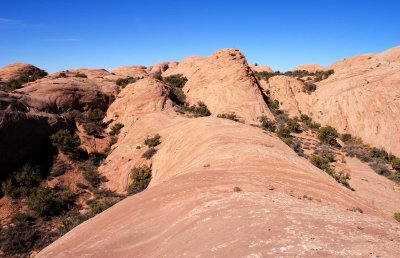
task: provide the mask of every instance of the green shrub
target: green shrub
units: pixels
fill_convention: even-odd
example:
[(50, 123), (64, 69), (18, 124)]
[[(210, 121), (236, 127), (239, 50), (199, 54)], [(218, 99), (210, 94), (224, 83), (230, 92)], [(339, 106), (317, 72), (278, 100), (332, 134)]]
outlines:
[(281, 111), (279, 108), (280, 105), (278, 100), (274, 100), (270, 99), (267, 102), (267, 104), (272, 113), (276, 115), (282, 112)]
[(198, 105), (194, 105), (187, 107), (186, 105), (184, 108), (185, 111), (188, 111), (192, 113), (197, 117), (211, 116), (211, 113), (204, 102), (200, 101), (196, 104)]
[(297, 133), (301, 132), (300, 124), (298, 123), (298, 119), (296, 118), (292, 118), (287, 120), (287, 125), (288, 129), (292, 132)]
[(388, 177), (389, 179), (397, 183), (398, 184), (400, 184), (400, 172), (393, 172), (395, 173), (391, 173)]
[(170, 91), (170, 95), (169, 96), (172, 101), (180, 106), (185, 105), (186, 101), (186, 96), (182, 89), (180, 88), (174, 88)]
[(97, 188), (100, 184), (102, 179), (98, 172), (94, 161), (92, 160), (86, 160), (88, 161), (81, 162), (79, 165), (80, 170), (81, 170), (86, 181), (88, 181), (92, 187)]
[(328, 147), (324, 146), (323, 148), (316, 151), (315, 150), (315, 154), (317, 154), (328, 160), (330, 162), (334, 162), (336, 161), (335, 156), (335, 155)]
[(234, 121), (239, 122), (239, 118), (237, 117), (235, 113), (225, 113), (221, 114), (218, 114), (217, 117), (220, 118), (228, 119)]
[(129, 185), (128, 190), (128, 194), (135, 194), (140, 192), (146, 189), (150, 182), (152, 177), (150, 168), (146, 166), (141, 166), (143, 167), (136, 167), (132, 169), (131, 174), (132, 183)]
[(42, 187), (38, 187), (33, 191), (28, 199), (28, 207), (32, 210), (38, 215), (40, 216), (44, 216), (57, 215), (61, 211), (62, 207), (60, 203), (58, 202), (56, 197), (51, 189)]
[(317, 87), (314, 83), (308, 82), (306, 83), (305, 83), (303, 87), (306, 92), (310, 94), (310, 93), (315, 91), (317, 88)]
[(61, 129), (54, 134), (50, 136), (50, 140), (51, 140), (53, 145), (59, 150), (67, 154), (72, 154), (77, 152), (80, 144), (80, 142), (79, 138), (76, 134), (72, 134), (69, 130)]
[(400, 212), (396, 213), (395, 212), (393, 216), (396, 221), (400, 222)]
[(265, 129), (272, 132), (275, 132), (276, 128), (276, 122), (268, 119), (266, 116), (264, 116), (260, 118), (261, 126)]
[(9, 81), (8, 84), (8, 86), (12, 89), (17, 89), (22, 87), (22, 85), (28, 82), (32, 82), (44, 77), (48, 75), (46, 71), (36, 68), (26, 74), (21, 75), (18, 77)]
[(310, 158), (310, 162), (315, 166), (322, 170), (326, 170), (325, 171), (330, 169), (330, 163), (329, 159), (326, 158), (321, 155), (311, 154)]
[(125, 126), (121, 123), (118, 123), (114, 124), (111, 128), (111, 132), (110, 130), (109, 135), (114, 136), (114, 135), (118, 135), (120, 132), (120, 130)]
[(88, 116), (88, 117), (90, 120), (98, 125), (101, 125), (102, 123), (102, 121), (106, 114), (105, 113), (103, 110), (96, 108), (94, 110), (90, 110)]
[(94, 137), (98, 138), (102, 135), (103, 131), (103, 128), (97, 124), (92, 122), (90, 123), (85, 123), (83, 126), (85, 133), (88, 135), (94, 136)]
[(350, 134), (342, 134), (341, 137), (340, 137), (343, 142), (347, 142), (346, 143), (351, 141), (352, 139), (352, 135)]
[(283, 138), (289, 138), (290, 136), (290, 132), (291, 132), (289, 128), (288, 127), (284, 125), (280, 125), (277, 132), (278, 137)]
[(392, 168), (398, 171), (400, 171), (400, 158), (398, 157), (396, 157), (391, 160)]
[(186, 84), (187, 80), (188, 79), (181, 74), (174, 74), (176, 75), (172, 75), (163, 78), (164, 82), (171, 87), (176, 88), (181, 88)]
[(82, 73), (78, 73), (80, 72), (76, 73), (75, 77), (82, 78), (87, 78), (87, 75)]
[(116, 80), (116, 83), (117, 85), (122, 87), (123, 88), (127, 86), (129, 84), (134, 83), (140, 78), (132, 77), (128, 76), (130, 77), (124, 78), (120, 78)]
[(318, 138), (321, 142), (330, 145), (335, 146), (339, 145), (338, 144), (336, 139), (339, 135), (335, 128), (334, 128), (330, 126), (328, 126), (320, 128)]
[(382, 164), (382, 162), (378, 160), (374, 160), (373, 162), (368, 165), (377, 173), (377, 174), (385, 176), (390, 176), (392, 174), (390, 170), (387, 168), (385, 164)]
[(1, 191), (7, 196), (14, 199), (21, 197), (25, 197), (30, 195), (36, 186), (37, 187), (41, 182), (43, 176), (42, 172), (38, 166), (33, 166), (29, 164), (25, 164), (21, 169), (16, 172), (12, 174), (11, 178), (10, 178), (1, 184)]
[(156, 149), (152, 147), (153, 148), (149, 148), (146, 152), (143, 153), (142, 158), (150, 159), (157, 151), (157, 149)]
[(160, 144), (161, 143), (160, 138), (162, 137), (158, 134), (154, 135), (154, 136), (149, 138), (149, 136), (144, 142), (144, 144), (148, 146), (149, 147), (154, 147)]

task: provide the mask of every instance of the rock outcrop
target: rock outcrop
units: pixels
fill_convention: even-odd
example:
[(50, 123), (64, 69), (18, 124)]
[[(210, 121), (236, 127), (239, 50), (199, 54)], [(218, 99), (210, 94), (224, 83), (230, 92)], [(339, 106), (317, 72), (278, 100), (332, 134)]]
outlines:
[[(139, 257), (158, 256), (173, 257), (202, 255), (223, 257), (248, 256), (399, 256), (400, 228), (389, 215), (388, 210), (382, 210), (368, 198), (367, 188), (359, 187), (361, 194), (349, 190), (299, 156), (276, 136), (256, 126), (252, 126), (261, 115), (272, 116), (264, 100), (258, 84), (242, 54), (235, 49), (219, 50), (208, 58), (192, 57), (184, 60), (174, 67), (160, 68), (164, 76), (182, 74), (189, 79), (183, 88), (191, 105), (203, 100), (213, 113), (211, 117), (194, 118), (176, 111), (173, 103), (168, 98), (170, 88), (161, 81), (149, 77), (127, 85), (118, 95), (114, 103), (109, 107), (105, 122), (125, 124), (100, 171), (108, 180), (106, 186), (119, 192), (125, 191), (131, 180), (129, 174), (133, 167), (146, 164), (152, 168), (152, 181), (144, 192), (131, 196), (95, 217), (77, 227), (39, 253), (37, 257), (69, 257), (73, 256), (126, 257), (134, 255)], [(273, 96), (285, 96), (288, 100), (287, 108), (298, 115), (306, 110), (311, 112), (316, 102), (312, 96), (323, 90), (326, 83), (338, 77), (332, 77), (318, 85), (319, 89), (310, 95), (302, 91), (303, 83), (284, 76), (277, 76), (270, 79), (268, 86)], [(157, 152), (149, 161), (141, 156), (148, 149), (144, 144), (145, 138), (156, 134), (161, 135), (161, 144), (156, 146)], [(214, 117), (220, 113), (234, 112), (246, 122), (242, 123)], [(273, 85), (285, 85), (279, 89)], [(373, 200), (393, 200), (387, 198)]]
[(0, 80), (2, 79), (7, 81), (13, 79), (15, 79), (22, 75), (27, 75), (31, 74), (36, 71), (39, 71), (40, 69), (30, 64), (20, 63), (14, 63), (1, 68), (0, 69)]
[(212, 114), (216, 115), (224, 113), (234, 113), (240, 118), (247, 122), (257, 122), (261, 116), (267, 116), (272, 118), (272, 115), (268, 109), (263, 99), (258, 83), (254, 77), (250, 68), (243, 54), (238, 49), (224, 49), (216, 52), (207, 58), (195, 57), (191, 57), (183, 60), (174, 68), (168, 69), (165, 73), (166, 76), (174, 74), (182, 74), (189, 79), (183, 89), (188, 98), (189, 104), (197, 104), (198, 100), (204, 102), (210, 110)]
[(301, 82), (292, 78), (280, 76), (270, 78), (270, 83), (263, 86), (270, 91), (272, 98), (282, 101), (282, 107), (292, 115), (307, 114), (321, 124), (333, 126), (343, 133), (348, 133), (360, 137), (367, 143), (380, 148), (384, 148), (388, 151), (398, 156), (400, 155), (400, 140), (398, 132), (400, 125), (400, 86), (400, 46), (382, 53), (357, 56), (343, 60), (331, 65), (326, 69), (332, 69), (336, 72), (327, 79), (317, 83), (317, 90), (309, 95), (301, 91)]

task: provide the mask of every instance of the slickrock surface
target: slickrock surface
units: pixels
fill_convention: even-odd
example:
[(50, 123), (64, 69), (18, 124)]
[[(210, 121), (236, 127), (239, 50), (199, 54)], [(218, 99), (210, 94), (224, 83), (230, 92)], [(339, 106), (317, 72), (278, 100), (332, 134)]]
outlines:
[(182, 74), (190, 80), (185, 85), (183, 89), (187, 96), (190, 104), (195, 104), (199, 101), (203, 101), (214, 115), (233, 112), (242, 119), (247, 122), (257, 122), (261, 116), (267, 116), (273, 118), (264, 101), (257, 83), (249, 67), (245, 58), (241, 52), (235, 49), (224, 49), (216, 52), (207, 58), (195, 57), (191, 57), (183, 60), (174, 68), (168, 69), (164, 75)]
[[(128, 85), (119, 93), (114, 103), (109, 107), (105, 121), (124, 124), (116, 143), (99, 171), (109, 179), (106, 186), (119, 192), (124, 191), (130, 182), (129, 173), (133, 167), (143, 164), (151, 165), (153, 178), (149, 186), (144, 192), (131, 196), (74, 229), (42, 251), (37, 257), (208, 257), (331, 256), (362, 257), (400, 257), (400, 226), (391, 218), (390, 209), (383, 209), (373, 201), (389, 200), (369, 197), (373, 192), (357, 183), (360, 194), (343, 187), (332, 178), (299, 156), (273, 134), (251, 125), (262, 115), (272, 116), (266, 105), (256, 82), (245, 59), (239, 51), (229, 49), (217, 51), (209, 57), (191, 57), (164, 71), (164, 75), (182, 74), (189, 79), (184, 88), (191, 104), (203, 100), (214, 115), (210, 117), (194, 118), (178, 113), (168, 97), (169, 88), (160, 81), (149, 77)], [(159, 133), (162, 143), (156, 147), (158, 151), (150, 161), (140, 157), (148, 148), (143, 144), (146, 137)], [(281, 75), (285, 87), (281, 90), (276, 88), (276, 93), (292, 98), (301, 94), (301, 86)], [(241, 123), (214, 117), (218, 114), (234, 112), (247, 122)], [(313, 102), (308, 95), (304, 93), (311, 109)], [(304, 108), (291, 102), (299, 113)], [(326, 86), (321, 84), (315, 95)], [(348, 162), (353, 169), (359, 165)]]
[(400, 46), (378, 54), (362, 55), (339, 61), (327, 68), (334, 69), (335, 74), (317, 84), (317, 90), (309, 95), (301, 91), (301, 83), (292, 78), (281, 76), (271, 78), (270, 83), (263, 86), (271, 91), (271, 96), (283, 103), (282, 107), (292, 115), (297, 115), (301, 112), (309, 115), (318, 122), (324, 125), (332, 125), (343, 133), (350, 133), (361, 138), (367, 143), (377, 147), (383, 147), (388, 151), (398, 156), (400, 155), (400, 137), (399, 133), (400, 123)]

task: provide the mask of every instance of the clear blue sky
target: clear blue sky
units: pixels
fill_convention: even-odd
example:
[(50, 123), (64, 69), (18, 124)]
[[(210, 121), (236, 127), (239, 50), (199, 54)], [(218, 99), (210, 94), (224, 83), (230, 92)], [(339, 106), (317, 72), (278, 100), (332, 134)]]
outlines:
[(141, 64), (146, 66), (162, 61), (178, 61), (190, 55), (208, 55), (221, 48), (238, 48), (245, 54), (249, 62), (268, 65), (277, 70), (290, 70), (301, 63), (316, 63), (327, 65), (337, 60), (362, 53), (379, 52), (400, 44), (400, 0), (358, 0), (335, 1), (331, 0), (241, 1), (201, 1), (159, 1), (155, 0), (147, 1), (57, 0), (24, 1), (18, 0), (0, 0), (0, 66), (19, 61), (33, 64), (50, 72), (82, 67), (111, 69), (123, 65)]

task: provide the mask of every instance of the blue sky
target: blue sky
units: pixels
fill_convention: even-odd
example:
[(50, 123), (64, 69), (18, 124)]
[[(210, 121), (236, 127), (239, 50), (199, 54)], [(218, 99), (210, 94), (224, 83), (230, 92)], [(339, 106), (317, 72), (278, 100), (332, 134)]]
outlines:
[(27, 1), (15, 0), (0, 0), (0, 66), (15, 62), (31, 63), (50, 72), (82, 67), (111, 69), (123, 65), (141, 64), (146, 66), (162, 61), (178, 61), (188, 56), (197, 55), (206, 56), (221, 48), (238, 48), (246, 55), (248, 62), (271, 66), (275, 70), (290, 70), (302, 63), (316, 63), (327, 65), (337, 60), (363, 53), (379, 52), (400, 44), (400, 1), (380, 1), (359, 0), (335, 1), (331, 0), (235, 1), (189, 1), (149, 1), (55, 0)]

